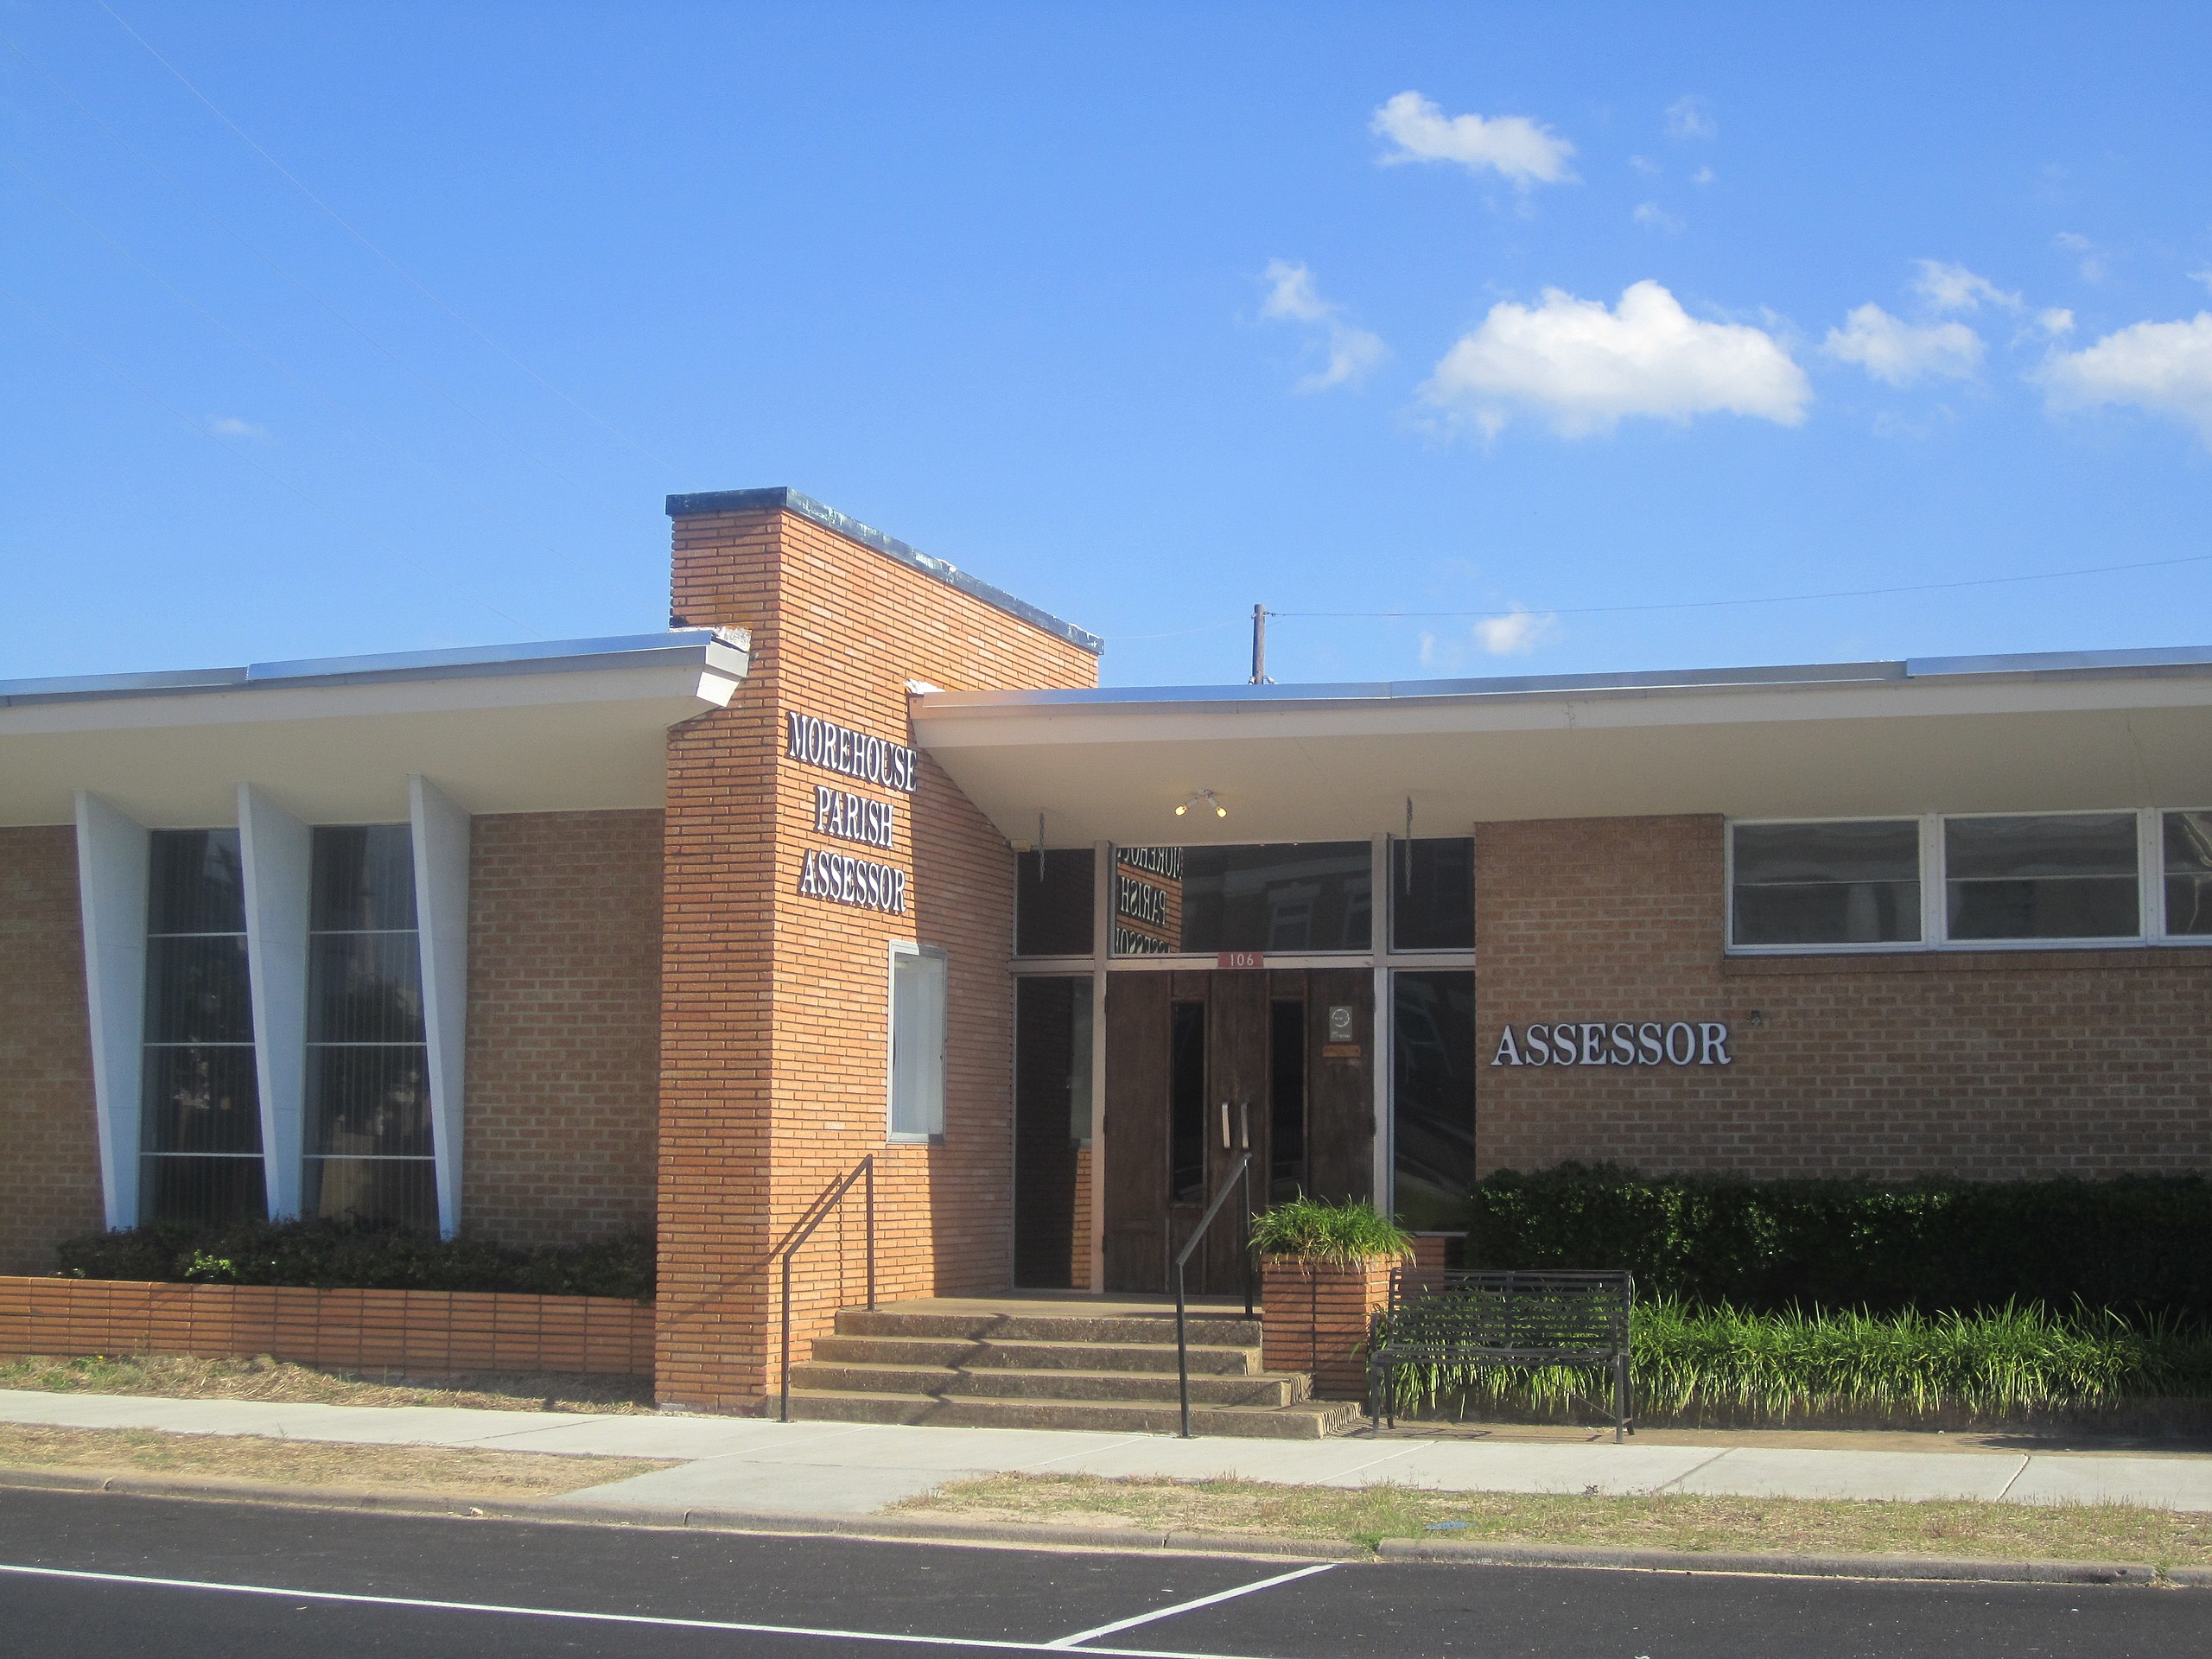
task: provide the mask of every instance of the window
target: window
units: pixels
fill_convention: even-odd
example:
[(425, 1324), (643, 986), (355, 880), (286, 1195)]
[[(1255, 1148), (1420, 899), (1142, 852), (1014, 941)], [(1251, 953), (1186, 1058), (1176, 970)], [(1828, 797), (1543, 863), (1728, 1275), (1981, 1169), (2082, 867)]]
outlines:
[(1390, 841), (1392, 948), (1399, 951), (1471, 949), (1474, 946), (1473, 876), (1473, 841), (1469, 837)]
[(311, 850), (303, 1214), (434, 1230), (437, 1227), (434, 1155), (411, 837), (408, 824), (316, 828)]
[(1284, 1202), (1306, 1188), (1306, 1012), (1305, 1001), (1279, 999), (1270, 1002), (1268, 1089), (1270, 1168), (1268, 1173), (1268, 1195), (1270, 1202)]
[(1206, 1003), (1193, 1001), (1171, 1002), (1170, 1046), (1169, 1154), (1171, 1199), (1178, 1203), (1205, 1202), (1206, 1079)]
[(1371, 849), (1367, 842), (1223, 847), (1117, 849), (1113, 892), (1113, 955), (1166, 953), (1211, 955), (1224, 950), (1300, 953), (1366, 951), (1371, 944)]
[(265, 1186), (238, 831), (222, 830), (155, 831), (150, 841), (143, 1102), (140, 1219), (215, 1222), (265, 1216)]
[(1016, 1037), (1014, 1084), (1014, 1278), (1021, 1287), (1067, 1289), (1088, 1282), (1090, 1257), (1088, 1169), (1083, 1153), (1091, 1141), (1093, 983), (1090, 976), (1026, 976), (1015, 981)]
[(2212, 934), (2212, 811), (2174, 811), (2163, 816), (2164, 932), (2173, 938), (2202, 938)]
[(1401, 971), (1391, 975), (1393, 1204), (1399, 1224), (1413, 1230), (1458, 1230), (1467, 1226), (1467, 1206), (1473, 1179), (1476, 1095), (1475, 975), (1467, 971)]
[(1906, 820), (1736, 824), (1732, 830), (1732, 943), (1739, 947), (1915, 944), (1921, 939), (1920, 824)]
[(895, 1141), (924, 1141), (944, 1135), (945, 1121), (944, 1101), (946, 1035), (946, 959), (941, 950), (895, 942), (891, 948), (891, 1041), (889, 1096), (889, 1136)]
[(1944, 822), (1947, 935), (1953, 942), (2137, 938), (2142, 933), (2138, 860), (2139, 816), (2129, 812), (1949, 818)]
[(1092, 952), (1095, 853), (1089, 849), (1020, 853), (1016, 859), (1016, 956), (1087, 956)]

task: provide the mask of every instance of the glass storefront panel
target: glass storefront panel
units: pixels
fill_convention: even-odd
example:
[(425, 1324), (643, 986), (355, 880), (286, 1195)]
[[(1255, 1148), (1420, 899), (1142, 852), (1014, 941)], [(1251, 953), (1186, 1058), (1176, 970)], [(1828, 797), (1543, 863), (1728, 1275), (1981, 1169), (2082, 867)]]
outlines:
[(1117, 849), (1111, 895), (1114, 955), (1173, 954), (1214, 955), (1226, 950), (1294, 954), (1368, 950), (1371, 944), (1371, 852), (1365, 841), (1228, 847), (1128, 848)]
[(1093, 949), (1093, 902), (1096, 856), (1090, 849), (1022, 853), (1016, 857), (1016, 956), (1089, 956)]
[(1471, 837), (1403, 840), (1393, 837), (1390, 842), (1390, 899), (1392, 948), (1400, 951), (1471, 949), (1475, 945), (1473, 869), (1474, 847)]
[(1414, 1230), (1461, 1230), (1466, 1226), (1468, 1198), (1473, 1179), (1476, 1076), (1475, 976), (1471, 972), (1402, 970), (1392, 974), (1392, 1111), (1395, 1210), (1399, 1224)]
[(1016, 981), (1015, 1168), (1015, 1283), (1021, 1287), (1047, 1289), (1088, 1287), (1090, 1282), (1093, 990), (1090, 976), (1025, 976)]

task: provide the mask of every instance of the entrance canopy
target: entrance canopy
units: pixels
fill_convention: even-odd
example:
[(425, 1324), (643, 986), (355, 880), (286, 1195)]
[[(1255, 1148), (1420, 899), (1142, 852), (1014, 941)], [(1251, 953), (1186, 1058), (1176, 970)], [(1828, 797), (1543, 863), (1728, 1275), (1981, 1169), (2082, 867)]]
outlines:
[(917, 739), (1016, 846), (1050, 845), (1293, 842), (1358, 837), (1402, 826), (1410, 798), (1418, 835), (1458, 834), (1478, 822), (1678, 814), (1810, 817), (2212, 804), (2212, 647), (1665, 672), (1370, 683), (918, 694), (913, 704)]

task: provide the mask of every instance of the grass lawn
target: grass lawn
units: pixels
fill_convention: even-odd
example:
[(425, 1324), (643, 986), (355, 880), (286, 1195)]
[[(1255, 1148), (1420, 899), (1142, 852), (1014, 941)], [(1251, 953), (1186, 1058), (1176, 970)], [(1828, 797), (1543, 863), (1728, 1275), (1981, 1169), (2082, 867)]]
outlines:
[(442, 1406), (504, 1409), (634, 1413), (652, 1410), (651, 1381), (636, 1377), (519, 1374), (425, 1376), (386, 1370), (361, 1371), (321, 1370), (270, 1358), (208, 1358), (142, 1355), (63, 1358), (35, 1356), (0, 1361), (0, 1389), (368, 1406)]
[(184, 1434), (135, 1429), (86, 1429), (0, 1423), (0, 1467), (196, 1478), (213, 1477), (297, 1485), (404, 1491), (462, 1498), (525, 1498), (552, 1496), (671, 1466), (655, 1460), (423, 1446), (347, 1445), (244, 1436)]
[(1814, 1554), (1899, 1554), (1947, 1558), (2149, 1562), (2162, 1567), (2212, 1565), (2212, 1516), (2109, 1505), (2062, 1507), (1949, 1501), (1921, 1503), (1786, 1500), (1674, 1495), (1636, 1497), (1522, 1495), (1433, 1491), (1391, 1484), (1341, 1488), (1247, 1482), (1007, 1475), (949, 1485), (906, 1502), (903, 1510), (1019, 1522), (1258, 1535), (1367, 1544), (1394, 1539), (1602, 1546), (1679, 1551)]

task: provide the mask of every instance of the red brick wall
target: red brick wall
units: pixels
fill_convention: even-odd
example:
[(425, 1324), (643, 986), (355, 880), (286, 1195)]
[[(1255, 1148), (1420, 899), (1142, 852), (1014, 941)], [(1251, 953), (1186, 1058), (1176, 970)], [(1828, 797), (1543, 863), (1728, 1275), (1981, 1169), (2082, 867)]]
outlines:
[(353, 1368), (386, 1364), (441, 1373), (485, 1371), (645, 1375), (652, 1370), (653, 1321), (651, 1306), (618, 1299), (503, 1294), (226, 1286), (14, 1277), (0, 1279), (0, 1357), (144, 1353), (226, 1357), (270, 1356), (307, 1364)]
[[(1725, 956), (1723, 822), (1705, 817), (1512, 823), (1477, 827), (1478, 1168), (1541, 1168), (1567, 1159), (1618, 1161), (1650, 1172), (1727, 1171), (1760, 1177), (1862, 1174), (1896, 1179), (1936, 1173), (1987, 1179), (2212, 1169), (2212, 950), (2146, 949), (1733, 958)], [(1602, 1020), (1726, 1020), (1732, 1029), (1731, 1067), (1492, 1067), (1502, 1027)]]
[(104, 1222), (73, 827), (0, 828), (0, 1273), (51, 1272), (54, 1244), (68, 1236), (100, 1230)]
[[(915, 794), (871, 787), (783, 760), (784, 712), (794, 709), (899, 743), (912, 743), (906, 681), (961, 689), (1094, 684), (1095, 658), (932, 577), (799, 516), (768, 510), (678, 518), (672, 609), (693, 623), (751, 629), (752, 667), (730, 709), (690, 721), (671, 734), (665, 855), (660, 1188), (659, 1392), (665, 1400), (736, 1409), (774, 1386), (777, 1306), (768, 1257), (815, 1198), (871, 1150), (878, 1158), (880, 1293), (889, 1296), (995, 1290), (1007, 1283), (1010, 1259), (1012, 850), (925, 756)], [(946, 1134), (941, 1145), (887, 1147), (885, 1136), (889, 941), (910, 938), (948, 950), (950, 1020)], [(858, 1192), (799, 1257), (795, 1357), (863, 1287)], [(894, 918), (798, 895), (804, 852), (826, 845), (910, 871), (911, 914)], [(897, 847), (875, 853), (815, 834), (811, 790), (833, 783), (898, 805)]]
[(513, 1244), (566, 1243), (652, 1228), (654, 1211), (658, 1069), (662, 813), (653, 810), (479, 816), (472, 823), (467, 1084), (461, 1223), (467, 1230)]

